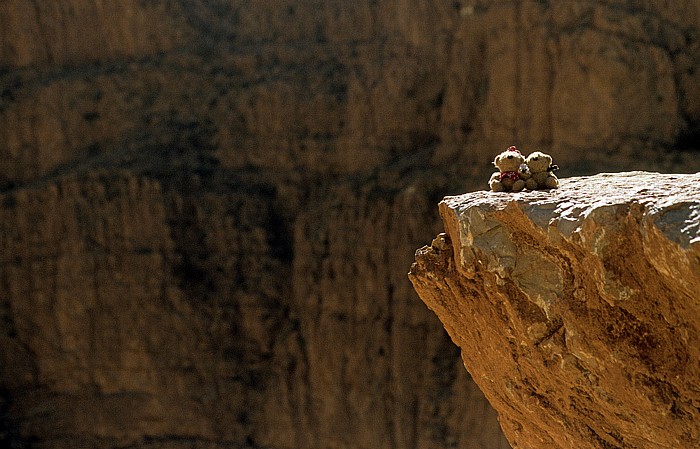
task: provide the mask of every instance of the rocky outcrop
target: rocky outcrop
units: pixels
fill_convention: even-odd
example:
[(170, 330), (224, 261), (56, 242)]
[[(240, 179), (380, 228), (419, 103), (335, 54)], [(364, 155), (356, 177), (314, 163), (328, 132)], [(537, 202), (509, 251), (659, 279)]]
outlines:
[(559, 190), (503, 194), (481, 192), (446, 198), (439, 205), (446, 232), (418, 251), (409, 276), (422, 299), (438, 316), (461, 351), (465, 366), (499, 414), (501, 425), (513, 447), (533, 449), (554, 448), (671, 448), (696, 447), (700, 437), (700, 302), (697, 298), (700, 275), (700, 175), (664, 175), (656, 173), (634, 172), (563, 179)]

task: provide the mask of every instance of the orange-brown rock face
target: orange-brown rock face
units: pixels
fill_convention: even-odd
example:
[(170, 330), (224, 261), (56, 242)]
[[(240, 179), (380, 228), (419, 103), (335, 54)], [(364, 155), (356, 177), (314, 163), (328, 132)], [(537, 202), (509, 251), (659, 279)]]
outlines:
[(696, 148), (700, 129), (700, 0), (679, 0), (670, 5), (647, 1), (633, 8), (623, 1), (562, 3), (539, 1), (437, 2), (425, 0), (384, 0), (375, 2), (311, 1), (125, 1), (113, 4), (94, 0), (57, 0), (49, 4), (14, 0), (0, 6), (0, 88), (0, 157), (7, 162), (0, 167), (0, 183), (26, 182), (68, 167), (127, 164), (133, 155), (176, 144), (180, 127), (201, 127), (213, 141), (220, 164), (238, 170), (260, 169), (307, 173), (313, 176), (362, 175), (423, 151), (426, 163), (463, 176), (480, 173), (495, 152), (513, 144), (557, 154), (556, 161), (582, 173), (600, 168), (684, 169), (697, 158), (677, 151)]
[[(96, 171), (0, 194), (1, 291), (0, 314), (0, 444), (13, 448), (139, 447), (148, 448), (184, 448), (273, 447), (280, 448), (359, 447), (507, 447), (488, 404), (458, 362), (458, 355), (435, 319), (413, 294), (397, 259), (408, 264), (415, 235), (427, 227), (429, 202), (406, 190), (394, 199), (367, 199), (344, 192), (327, 192), (326, 201), (299, 213), (292, 226), (269, 204), (264, 192), (214, 191), (193, 181), (184, 192), (150, 178), (123, 172)], [(416, 215), (412, 224), (389, 219), (388, 209), (398, 216)], [(376, 237), (375, 245), (360, 244), (369, 232)]]
[(510, 194), (476, 193), (446, 198), (439, 206), (447, 232), (419, 250), (409, 276), (422, 299), (440, 318), (456, 344), (461, 347), (465, 365), (497, 411), (504, 430), (513, 447), (530, 449), (563, 448), (666, 448), (695, 447), (700, 439), (700, 350), (700, 304), (696, 294), (700, 284), (700, 175), (667, 175), (633, 172), (564, 179), (559, 190)]
[(404, 275), (415, 249), (438, 231), (438, 220), (432, 204), (447, 194), (486, 184), (493, 155), (511, 145), (551, 152), (565, 175), (609, 168), (697, 171), (700, 69), (698, 0), (680, 0), (673, 3), (612, 1), (604, 2), (377, 0), (122, 0), (0, 1), (0, 352), (9, 362), (0, 364), (0, 444), (39, 448), (196, 447), (493, 449), (506, 447), (492, 411), (470, 379), (436, 317), (416, 297)]

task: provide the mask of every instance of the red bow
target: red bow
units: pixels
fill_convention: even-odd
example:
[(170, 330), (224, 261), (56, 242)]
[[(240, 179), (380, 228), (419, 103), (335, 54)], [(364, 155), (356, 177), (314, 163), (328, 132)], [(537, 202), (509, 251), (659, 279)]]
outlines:
[(515, 147), (517, 146), (511, 146), (506, 150), (509, 151), (513, 151), (519, 153), (517, 154), (521, 154), (521, 152)]
[(505, 178), (510, 179), (515, 182), (515, 181), (519, 181), (520, 177), (517, 171), (508, 171), (504, 172), (501, 172), (499, 176), (499, 180), (501, 181)]

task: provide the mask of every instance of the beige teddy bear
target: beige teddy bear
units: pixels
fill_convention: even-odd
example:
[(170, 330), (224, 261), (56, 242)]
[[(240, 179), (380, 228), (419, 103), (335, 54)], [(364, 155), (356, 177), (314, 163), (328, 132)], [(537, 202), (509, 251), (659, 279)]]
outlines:
[(489, 181), (489, 185), (492, 191), (497, 192), (501, 192), (512, 191), (517, 192), (523, 190), (529, 177), (525, 164), (525, 159), (516, 147), (512, 146), (496, 157), (493, 163), (500, 171), (493, 173)]
[(530, 154), (526, 159), (526, 163), (530, 173), (530, 177), (526, 181), (526, 186), (529, 190), (544, 189), (549, 189), (558, 188), (559, 184), (558, 178), (553, 173), (553, 171), (559, 168), (555, 165), (552, 165), (552, 157), (544, 153), (538, 151)]

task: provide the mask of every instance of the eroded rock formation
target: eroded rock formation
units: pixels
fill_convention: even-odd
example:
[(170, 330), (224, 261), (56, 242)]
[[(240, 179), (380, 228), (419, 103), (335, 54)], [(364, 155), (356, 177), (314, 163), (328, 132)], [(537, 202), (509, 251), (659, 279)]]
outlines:
[[(414, 191), (403, 191), (393, 199), (373, 199), (346, 191), (332, 192), (292, 221), (269, 202), (268, 192), (248, 188), (246, 192), (217, 190), (187, 173), (179, 175), (180, 186), (124, 171), (99, 170), (83, 175), (71, 175), (0, 194), (0, 292), (0, 383), (0, 446), (14, 449), (43, 448), (61, 449), (122, 447), (184, 449), (244, 447), (304, 448), (329, 447), (507, 447), (489, 405), (458, 362), (458, 354), (436, 320), (412, 293), (400, 263), (407, 266), (417, 239), (430, 225), (431, 202)], [(398, 216), (415, 216), (413, 224), (389, 219), (388, 209)], [(375, 236), (377, 245), (360, 245), (365, 234)]]
[(457, 353), (435, 316), (417, 299), (404, 275), (415, 249), (439, 230), (433, 204), (446, 195), (484, 185), (494, 153), (512, 144), (553, 152), (563, 171), (581, 173), (609, 169), (698, 170), (700, 58), (699, 0), (678, 0), (672, 4), (615, 0), (605, 2), (377, 0), (125, 0), (117, 2), (90, 0), (9, 0), (0, 3), (0, 323), (0, 399), (0, 444), (23, 448), (129, 447), (410, 448), (506, 448), (492, 411), (462, 368)]
[(423, 301), (436, 313), (459, 348), (466, 367), (499, 414), (501, 424), (513, 447), (530, 449), (563, 448), (676, 448), (697, 446), (700, 439), (700, 307), (697, 292), (700, 287), (700, 175), (663, 175), (654, 173), (634, 172), (564, 179), (559, 190), (504, 194), (481, 192), (446, 198), (439, 206), (446, 232), (418, 251), (409, 276)]

